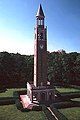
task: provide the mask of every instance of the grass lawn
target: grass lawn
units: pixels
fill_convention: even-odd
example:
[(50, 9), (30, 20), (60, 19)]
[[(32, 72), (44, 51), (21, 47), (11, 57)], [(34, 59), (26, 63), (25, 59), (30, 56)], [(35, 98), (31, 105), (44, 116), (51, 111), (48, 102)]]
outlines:
[(80, 92), (80, 89), (72, 88), (65, 88), (61, 87), (63, 88), (56, 87), (56, 91), (57, 89), (60, 93), (69, 92)]
[(59, 110), (62, 114), (66, 116), (69, 120), (80, 120), (80, 107), (74, 107), (72, 108), (60, 109)]
[[(34, 111), (26, 112), (22, 112), (18, 110), (17, 109), (15, 104), (13, 105), (4, 105), (2, 106), (1, 104), (0, 109), (0, 120), (47, 120), (43, 111)], [(13, 89), (6, 89), (8, 90), (3, 93), (0, 93), (0, 97), (13, 97), (13, 92), (16, 91), (26, 90), (26, 94), (27, 92), (26, 88), (15, 88)]]
[(8, 90), (3, 93), (0, 93), (0, 97), (13, 97), (13, 93), (14, 91), (18, 91), (21, 90), (19, 91), (24, 90), (28, 90), (25, 88), (15, 88), (11, 89), (6, 89)]
[(37, 113), (37, 111), (23, 112), (22, 112), (18, 110), (17, 109), (15, 105), (3, 105), (5, 106), (0, 106), (0, 120), (47, 120), (43, 111), (38, 111)]
[(80, 103), (80, 98), (75, 98), (70, 100), (74, 101), (79, 101)]

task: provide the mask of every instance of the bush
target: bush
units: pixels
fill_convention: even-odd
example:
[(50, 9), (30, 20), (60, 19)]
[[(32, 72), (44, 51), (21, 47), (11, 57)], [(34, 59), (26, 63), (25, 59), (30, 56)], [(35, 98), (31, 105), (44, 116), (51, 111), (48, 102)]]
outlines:
[(48, 109), (45, 105), (42, 105), (42, 109), (44, 112), (48, 120), (54, 120), (54, 118), (50, 111)]
[(27, 94), (27, 90), (23, 90), (21, 91), (17, 91), (19, 95)]
[(18, 98), (15, 102), (17, 109), (19, 109), (19, 110), (23, 108), (22, 104)]
[(21, 90), (23, 91), (15, 91), (13, 92), (13, 96), (16, 98), (20, 98), (20, 95), (27, 94), (27, 91), (25, 90)]
[(65, 108), (72, 107), (74, 106), (73, 102), (60, 102), (58, 103), (54, 103), (53, 106), (59, 109), (61, 108)]
[(6, 91), (7, 89), (6, 88), (1, 86), (0, 89), (0, 93), (2, 93)]
[(42, 106), (33, 106), (32, 109), (34, 111), (42, 111)]
[(23, 112), (29, 112), (30, 110), (31, 109), (24, 108), (19, 109)]
[(53, 105), (50, 105), (51, 110), (52, 110), (56, 117), (60, 120), (68, 120), (65, 116), (58, 111)]
[(75, 98), (80, 97), (80, 92), (76, 91), (77, 92), (71, 92), (63, 93), (60, 95), (64, 98), (70, 98), (68, 99), (72, 98)]
[(4, 98), (0, 98), (0, 105), (4, 105), (15, 104), (15, 99), (11, 97), (6, 97)]
[(15, 98), (19, 98), (19, 96), (18, 91), (14, 91), (13, 94), (13, 95)]

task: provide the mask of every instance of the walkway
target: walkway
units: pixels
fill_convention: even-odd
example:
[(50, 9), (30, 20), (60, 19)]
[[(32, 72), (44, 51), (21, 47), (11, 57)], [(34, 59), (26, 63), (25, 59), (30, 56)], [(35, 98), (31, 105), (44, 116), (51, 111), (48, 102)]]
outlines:
[(51, 107), (47, 107), (48, 109), (51, 113), (55, 119), (55, 120), (59, 120), (58, 119), (50, 108)]

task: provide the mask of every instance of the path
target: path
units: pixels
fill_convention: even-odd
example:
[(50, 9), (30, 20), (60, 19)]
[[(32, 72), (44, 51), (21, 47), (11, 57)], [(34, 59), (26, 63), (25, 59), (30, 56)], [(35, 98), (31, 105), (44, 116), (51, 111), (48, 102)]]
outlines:
[(47, 107), (48, 109), (54, 117), (56, 119), (54, 120), (58, 120), (58, 119), (50, 108), (51, 107)]

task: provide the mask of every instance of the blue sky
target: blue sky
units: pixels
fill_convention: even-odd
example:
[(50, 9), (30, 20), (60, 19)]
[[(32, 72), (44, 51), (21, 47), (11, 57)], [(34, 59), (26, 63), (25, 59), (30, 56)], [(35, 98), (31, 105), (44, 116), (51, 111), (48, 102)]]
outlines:
[(5, 51), (12, 53), (16, 53), (25, 54), (27, 55), (34, 54), (34, 28), (36, 24), (36, 15), (40, 2), (42, 5), (42, 6), (45, 16), (45, 27), (46, 25), (48, 29), (47, 33), (48, 47), (48, 51), (53, 52), (51, 51), (56, 51), (62, 49), (63, 49), (67, 52), (80, 52), (80, 0), (0, 0), (0, 52)]

